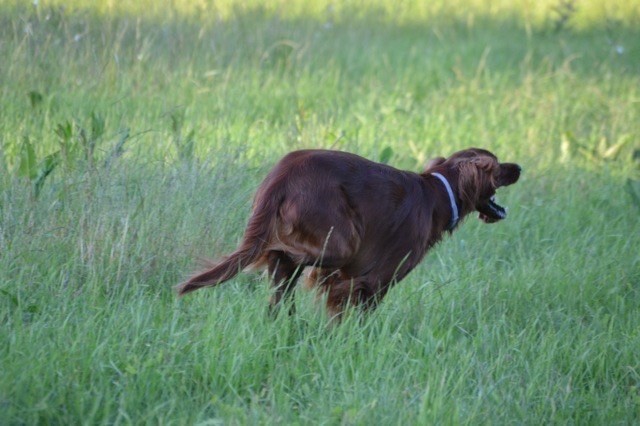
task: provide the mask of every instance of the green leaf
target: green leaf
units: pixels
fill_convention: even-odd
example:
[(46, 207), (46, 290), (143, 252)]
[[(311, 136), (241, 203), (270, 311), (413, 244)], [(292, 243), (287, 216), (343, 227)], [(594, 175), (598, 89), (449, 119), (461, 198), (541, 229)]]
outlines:
[(43, 100), (43, 95), (40, 93), (36, 91), (31, 91), (27, 93), (29, 94), (28, 95), (31, 107), (35, 108), (41, 104)]
[(36, 199), (40, 193), (46, 179), (56, 167), (59, 163), (60, 151), (56, 151), (55, 153), (51, 154), (44, 158), (39, 167), (37, 176), (34, 183), (34, 192)]
[(603, 158), (608, 159), (613, 159), (618, 156), (618, 155), (621, 150), (631, 139), (630, 137), (621, 137), (619, 141), (615, 144), (611, 146), (604, 150), (602, 154)]
[(174, 134), (174, 138), (180, 138), (181, 131), (183, 126), (185, 115), (185, 110), (178, 110), (180, 111), (175, 111), (170, 114), (171, 125), (171, 129)]
[(36, 158), (35, 151), (32, 144), (29, 139), (29, 138), (25, 136), (21, 145), (20, 153), (19, 158), (19, 163), (17, 171), (19, 176), (26, 177), (33, 179), (37, 175)]
[[(73, 123), (68, 120), (62, 123), (59, 123), (55, 129), (55, 133), (59, 138), (60, 151), (63, 158), (68, 167), (73, 161), (75, 156), (75, 151), (74, 147), (72, 143), (73, 131)], [(84, 136), (81, 133), (80, 137)]]
[(104, 118), (100, 115), (92, 111), (91, 118), (91, 139), (95, 145), (95, 141), (101, 137), (102, 137), (105, 131), (105, 122)]
[(381, 163), (388, 164), (389, 160), (390, 160), (394, 153), (392, 147), (388, 146), (384, 148), (380, 154), (379, 160)]
[(71, 138), (73, 134), (73, 126), (71, 122), (67, 120), (63, 123), (59, 123), (56, 128), (55, 131), (56, 135), (64, 142), (68, 142)]

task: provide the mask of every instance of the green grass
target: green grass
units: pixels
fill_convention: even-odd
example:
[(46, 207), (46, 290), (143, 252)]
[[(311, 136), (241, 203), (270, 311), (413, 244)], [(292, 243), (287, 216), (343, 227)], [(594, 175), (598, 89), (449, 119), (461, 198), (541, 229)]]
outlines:
[[(0, 373), (0, 424), (277, 424), (487, 424), (528, 423), (631, 424), (640, 422), (640, 8), (638, 1), (576, 1), (574, 11), (556, 7), (562, 2), (388, 2), (263, 2), (132, 2), (42, 1), (37, 4), (0, 0)], [(283, 153), (308, 146), (352, 151), (375, 160), (391, 154), (390, 164), (417, 171), (427, 159), (470, 146), (485, 147), (525, 168), (521, 182), (500, 192), (500, 200), (511, 208), (508, 220), (489, 227), (472, 218), (430, 253), (420, 267), (390, 292), (378, 310), (363, 320), (354, 315), (332, 328), (310, 292), (297, 291), (298, 314), (267, 320), (268, 283), (264, 276), (244, 274), (224, 286), (177, 300), (171, 288), (193, 270), (199, 257), (217, 258), (235, 247), (247, 218), (254, 189), (269, 168)]]

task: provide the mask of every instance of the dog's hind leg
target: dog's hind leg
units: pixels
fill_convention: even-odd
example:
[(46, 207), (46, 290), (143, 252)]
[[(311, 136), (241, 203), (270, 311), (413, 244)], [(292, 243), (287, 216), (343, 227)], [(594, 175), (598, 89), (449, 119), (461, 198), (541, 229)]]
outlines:
[(336, 277), (335, 279), (330, 279), (325, 282), (323, 290), (327, 293), (326, 305), (329, 316), (333, 321), (340, 321), (341, 317), (348, 305), (356, 307), (366, 307), (372, 296), (368, 285), (362, 278), (340, 279)]
[(360, 277), (348, 279), (341, 279), (337, 276), (333, 276), (326, 280), (321, 289), (327, 293), (326, 304), (328, 314), (332, 321), (340, 321), (345, 310), (350, 306), (358, 309), (362, 312), (370, 312), (376, 309), (380, 301), (385, 295), (389, 288), (389, 284), (382, 285), (377, 281), (372, 281), (371, 277)]
[[(280, 305), (283, 299), (287, 300), (291, 298), (292, 293), (297, 281), (303, 271), (303, 266), (296, 264), (287, 254), (282, 251), (270, 251), (267, 256), (268, 269), (268, 273), (273, 282), (273, 286), (275, 287), (275, 291), (270, 300), (270, 313), (275, 313), (276, 308)], [(295, 311), (295, 306), (292, 299), (289, 313), (291, 314)]]

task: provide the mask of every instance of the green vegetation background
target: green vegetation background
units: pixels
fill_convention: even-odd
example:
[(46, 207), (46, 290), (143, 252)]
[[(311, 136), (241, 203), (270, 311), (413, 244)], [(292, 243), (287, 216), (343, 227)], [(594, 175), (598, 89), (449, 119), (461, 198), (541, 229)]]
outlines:
[[(0, 0), (0, 424), (310, 424), (638, 423), (640, 415), (640, 4), (636, 1), (313, 1), (20, 1)], [(298, 314), (266, 320), (268, 285), (264, 276), (243, 275), (219, 288), (177, 300), (171, 288), (196, 267), (198, 257), (216, 258), (234, 248), (242, 232), (254, 189), (271, 165), (287, 151), (311, 147), (347, 150), (403, 168), (419, 170), (427, 159), (470, 146), (484, 147), (524, 166), (522, 181), (498, 194), (511, 211), (508, 220), (489, 227), (470, 217), (457, 233), (434, 249), (417, 270), (390, 292), (378, 311), (363, 320), (353, 316), (332, 329), (311, 293), (298, 291)]]

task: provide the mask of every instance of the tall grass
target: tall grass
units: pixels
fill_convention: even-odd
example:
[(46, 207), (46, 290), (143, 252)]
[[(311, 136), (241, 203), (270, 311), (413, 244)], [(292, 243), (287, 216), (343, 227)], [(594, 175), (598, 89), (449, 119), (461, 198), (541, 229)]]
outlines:
[[(640, 417), (640, 207), (639, 4), (635, 2), (418, 2), (243, 2), (0, 2), (0, 191), (0, 424), (65, 423), (227, 423), (418, 424), (449, 423), (636, 423)], [(177, 301), (171, 289), (204, 257), (215, 257), (232, 250), (242, 233), (254, 188), (280, 155), (303, 146), (342, 149), (417, 171), (428, 158), (473, 145), (488, 148), (505, 160), (521, 162), (525, 170), (521, 181), (498, 195), (511, 208), (508, 220), (489, 227), (472, 218), (428, 255), (422, 265), (389, 294), (378, 311), (363, 319), (354, 314), (332, 329), (311, 293), (297, 291), (298, 314), (267, 320), (265, 305), (269, 295), (266, 277), (245, 274), (219, 288)]]

